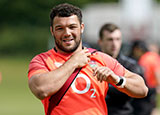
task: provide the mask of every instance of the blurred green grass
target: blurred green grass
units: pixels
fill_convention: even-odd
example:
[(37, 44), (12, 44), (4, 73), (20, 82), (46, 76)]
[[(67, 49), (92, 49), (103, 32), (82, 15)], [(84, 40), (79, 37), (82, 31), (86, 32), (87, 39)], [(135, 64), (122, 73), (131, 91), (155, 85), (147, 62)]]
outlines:
[[(28, 80), (27, 75), (28, 67), (29, 63), (32, 58), (31, 56), (26, 56), (22, 55), (24, 56), (14, 56), (4, 57), (0, 57), (0, 71), (2, 74), (2, 81), (0, 85), (0, 115), (44, 115), (44, 111), (42, 103), (32, 94), (28, 87)], [(160, 107), (160, 95), (158, 95), (158, 110)]]
[(11, 56), (9, 57), (0, 57), (0, 71), (2, 75), (2, 80), (0, 86), (0, 115), (44, 115), (44, 111), (43, 106), (39, 100), (33, 95), (29, 89), (28, 84), (28, 80), (27, 76), (28, 66), (31, 59), (31, 56), (15, 56), (11, 57)]

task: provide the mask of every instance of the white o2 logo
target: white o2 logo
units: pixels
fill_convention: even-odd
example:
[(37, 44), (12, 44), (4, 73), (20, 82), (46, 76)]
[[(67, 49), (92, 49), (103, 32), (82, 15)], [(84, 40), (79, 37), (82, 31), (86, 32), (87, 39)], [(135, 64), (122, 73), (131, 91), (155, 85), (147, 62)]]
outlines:
[[(90, 89), (90, 91), (94, 91), (93, 92), (91, 96), (91, 98), (95, 98), (97, 96), (94, 95), (96, 91), (95, 89), (91, 89), (90, 88), (91, 83), (90, 79), (85, 75), (83, 74), (78, 74), (76, 78), (73, 82), (71, 86), (74, 92), (76, 92), (78, 94), (83, 94), (89, 91), (89, 90)], [(77, 78), (81, 78), (80, 77), (84, 79), (85, 80), (87, 85), (86, 84), (86, 88), (82, 90), (78, 90), (75, 85), (75, 82)]]

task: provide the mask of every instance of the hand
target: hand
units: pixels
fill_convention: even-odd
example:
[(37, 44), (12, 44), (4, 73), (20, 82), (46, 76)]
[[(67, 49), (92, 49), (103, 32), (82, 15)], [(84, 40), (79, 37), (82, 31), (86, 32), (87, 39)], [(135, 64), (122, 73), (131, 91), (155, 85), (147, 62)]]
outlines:
[(93, 70), (93, 75), (96, 76), (98, 81), (102, 82), (103, 81), (108, 81), (106, 82), (116, 84), (120, 81), (118, 81), (119, 77), (118, 79), (119, 75), (118, 77), (112, 70), (107, 67), (94, 67)]
[(89, 50), (85, 48), (85, 49), (82, 50), (72, 55), (70, 59), (74, 61), (75, 64), (76, 62), (77, 68), (79, 68), (85, 66), (90, 60), (90, 55), (92, 54), (88, 51)]

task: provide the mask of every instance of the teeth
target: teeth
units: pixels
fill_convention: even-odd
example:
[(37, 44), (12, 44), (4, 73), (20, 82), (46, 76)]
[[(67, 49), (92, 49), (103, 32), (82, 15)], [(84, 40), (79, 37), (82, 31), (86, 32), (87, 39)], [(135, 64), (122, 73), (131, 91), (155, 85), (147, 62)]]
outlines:
[(71, 39), (69, 40), (64, 40), (62, 41), (68, 42), (73, 40)]

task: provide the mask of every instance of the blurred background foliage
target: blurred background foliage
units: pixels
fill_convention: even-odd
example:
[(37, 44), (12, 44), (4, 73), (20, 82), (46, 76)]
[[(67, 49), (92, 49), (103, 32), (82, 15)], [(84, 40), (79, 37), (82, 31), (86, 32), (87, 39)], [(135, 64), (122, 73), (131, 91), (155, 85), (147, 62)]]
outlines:
[[(6, 55), (13, 55), (26, 54), (33, 55), (41, 52), (47, 50), (48, 40), (50, 36), (50, 32), (49, 28), (50, 22), (49, 17), (50, 9), (55, 5), (66, 2), (71, 3), (78, 6), (82, 8), (83, 6), (88, 4), (97, 2), (97, 0), (46, 0), (48, 1), (40, 0), (0, 0), (0, 10), (1, 14), (0, 23), (0, 54), (1, 56)], [(98, 2), (118, 2), (118, 0), (98, 0)]]
[[(53, 6), (63, 2), (71, 3), (78, 6), (82, 8), (86, 5), (91, 3), (110, 2), (117, 2), (120, 0), (68, 0), (50, 0), (44, 1), (46, 0), (0, 0), (0, 10), (1, 14), (0, 21), (0, 55), (11, 55), (26, 54), (30, 54), (32, 55), (36, 53), (39, 53), (47, 49), (48, 40), (50, 36), (49, 26), (50, 24), (49, 16), (50, 10)], [(156, 1), (160, 2), (160, 0)]]

